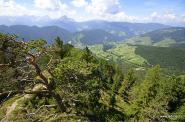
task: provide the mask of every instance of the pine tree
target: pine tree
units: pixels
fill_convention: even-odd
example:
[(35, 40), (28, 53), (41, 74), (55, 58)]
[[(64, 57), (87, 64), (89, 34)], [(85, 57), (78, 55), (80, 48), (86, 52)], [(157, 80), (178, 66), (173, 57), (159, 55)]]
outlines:
[(93, 56), (92, 53), (86, 45), (86, 48), (84, 50), (84, 55), (83, 53), (82, 59), (86, 61), (87, 63), (88, 66), (88, 62), (89, 63), (93, 60)]
[[(47, 95), (48, 94), (52, 96), (55, 100), (58, 107), (61, 112), (65, 111), (65, 107), (60, 96), (56, 91), (55, 93), (55, 87), (52, 85), (55, 83), (51, 83), (50, 80), (52, 80), (52, 82), (55, 82), (53, 76), (52, 78), (53, 75), (50, 71), (51, 79), (48, 78), (43, 72), (38, 62), (39, 62), (40, 58), (48, 53), (46, 49), (46, 41), (44, 40), (34, 40), (27, 42), (19, 41), (18, 42), (14, 36), (4, 35), (0, 37), (0, 39), (2, 42), (0, 46), (4, 48), (3, 50), (1, 47), (1, 51), (5, 54), (6, 62), (1, 62), (0, 67), (0, 68), (7, 67), (6, 69), (0, 71), (2, 71), (1, 75), (3, 79), (0, 80), (7, 82), (6, 81), (8, 78), (8, 83), (11, 88), (12, 89), (6, 88), (4, 88), (0, 94), (0, 98), (5, 96), (9, 96), (9, 94), (19, 94), (17, 93), (24, 94), (43, 94)], [(41, 84), (46, 88), (40, 90), (34, 91), (25, 89), (39, 84)], [(39, 76), (39, 80), (35, 81), (35, 76)], [(10, 70), (11, 72), (7, 78), (7, 71), (8, 72), (9, 72)], [(6, 48), (2, 45), (6, 44)], [(44, 70), (48, 71), (48, 67)], [(20, 84), (24, 82), (24, 86), (21, 85), (23, 84)], [(17, 88), (17, 85), (14, 84), (19, 84)]]
[(136, 78), (134, 74), (134, 70), (129, 70), (126, 75), (124, 79), (118, 92), (123, 98), (125, 101), (125, 102), (129, 102), (129, 93), (131, 90), (131, 89), (135, 83), (136, 82)]
[(160, 81), (161, 83), (160, 74), (160, 66), (158, 65), (150, 69), (149, 70), (146, 75), (144, 80), (134, 88), (132, 92), (132, 96), (131, 97), (133, 98), (131, 102), (135, 109), (135, 111), (137, 114), (135, 116), (139, 117), (139, 120), (146, 121), (152, 121), (156, 120), (157, 122), (160, 118), (160, 114), (161, 116), (164, 111), (162, 107), (163, 103), (157, 103), (156, 105), (156, 102), (160, 102), (158, 100), (162, 98), (158, 97), (158, 96), (160, 89)]

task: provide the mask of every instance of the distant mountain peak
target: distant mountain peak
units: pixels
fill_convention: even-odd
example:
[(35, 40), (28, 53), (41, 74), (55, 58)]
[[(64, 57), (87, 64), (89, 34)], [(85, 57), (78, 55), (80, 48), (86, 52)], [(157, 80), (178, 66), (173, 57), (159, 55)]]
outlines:
[(64, 16), (63, 16), (58, 20), (63, 21), (75, 22), (75, 20), (66, 16), (65, 14)]

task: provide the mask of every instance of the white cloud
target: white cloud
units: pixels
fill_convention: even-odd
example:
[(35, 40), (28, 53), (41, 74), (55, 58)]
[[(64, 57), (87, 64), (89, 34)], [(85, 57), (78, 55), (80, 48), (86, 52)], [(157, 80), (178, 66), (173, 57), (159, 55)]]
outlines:
[(134, 22), (138, 19), (137, 18), (136, 16), (130, 16), (124, 13), (124, 12), (120, 12), (116, 14), (111, 16), (111, 18), (112, 22), (115, 18), (116, 21), (121, 21)]
[(21, 16), (27, 14), (29, 14), (28, 10), (24, 7), (18, 4), (13, 0), (1, 0), (0, 3), (0, 16)]
[(94, 17), (96, 19), (101, 19), (111, 21), (133, 21), (131, 22), (135, 21), (136, 17), (127, 15), (125, 14), (120, 4), (119, 0), (91, 0), (91, 4), (90, 2), (89, 4), (86, 8), (86, 9), (88, 13), (94, 15), (91, 17)]
[(91, 2), (86, 8), (86, 10), (90, 13), (97, 15), (97, 14), (101, 15), (108, 14), (115, 14), (121, 11), (121, 7), (119, 1), (120, 0), (91, 0)]
[(147, 20), (153, 22), (157, 22), (167, 24), (174, 24), (181, 23), (185, 23), (185, 15), (180, 15), (174, 14), (174, 13), (170, 11), (168, 11), (161, 13), (155, 12), (151, 13), (151, 14)]
[(74, 6), (77, 7), (83, 7), (88, 5), (88, 2), (85, 0), (74, 0), (70, 3)]
[(61, 8), (62, 4), (60, 0), (34, 0), (34, 5), (36, 8), (43, 9), (53, 10), (57, 10)]
[(158, 17), (158, 13), (157, 12), (153, 12), (153, 14), (152, 12), (150, 16), (153, 18)]
[(62, 16), (67, 15), (71, 16), (72, 15), (76, 13), (75, 10), (71, 10), (68, 5), (61, 2), (61, 0), (34, 0), (34, 7), (35, 7), (34, 9), (39, 12), (39, 16), (49, 16), (49, 17), (54, 19), (59, 18)]
[(157, 20), (173, 21), (176, 19), (176, 15), (170, 12), (166, 12), (163, 14), (161, 14), (157, 12), (154, 12), (150, 15), (151, 19), (158, 21)]
[(53, 19), (59, 18), (65, 15), (69, 15), (67, 16), (72, 17), (76, 14), (76, 11), (71, 9), (68, 5), (63, 3), (59, 0), (34, 0), (34, 4), (29, 7), (31, 8), (28, 8), (25, 6), (21, 4), (20, 4), (14, 0), (0, 0), (0, 16), (23, 16), (25, 15), (30, 16), (34, 16), (39, 17), (48, 16)]

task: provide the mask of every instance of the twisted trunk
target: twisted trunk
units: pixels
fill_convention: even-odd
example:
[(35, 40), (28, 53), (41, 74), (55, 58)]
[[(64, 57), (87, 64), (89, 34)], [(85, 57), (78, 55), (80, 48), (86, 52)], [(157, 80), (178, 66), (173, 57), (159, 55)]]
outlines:
[(52, 97), (54, 98), (58, 108), (60, 112), (65, 112), (66, 110), (65, 105), (64, 107), (63, 101), (59, 94), (57, 93), (52, 93)]
[(35, 69), (37, 74), (43, 81), (42, 83), (46, 86), (48, 91), (49, 91), (51, 96), (54, 98), (60, 112), (65, 112), (65, 110), (66, 110), (64, 105), (62, 101), (62, 99), (59, 94), (55, 92), (53, 86), (50, 85), (52, 84), (49, 84), (47, 77), (45, 77), (37, 63), (35, 63), (35, 56), (31, 54), (29, 54), (32, 58), (29, 63), (34, 66)]

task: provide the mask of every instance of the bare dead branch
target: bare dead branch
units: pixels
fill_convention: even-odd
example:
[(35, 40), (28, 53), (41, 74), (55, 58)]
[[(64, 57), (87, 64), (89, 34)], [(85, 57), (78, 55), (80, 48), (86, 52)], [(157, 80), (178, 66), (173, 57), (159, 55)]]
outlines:
[(0, 68), (2, 66), (9, 66), (11, 64), (0, 64)]
[(18, 90), (11, 90), (13, 91), (8, 91), (1, 93), (0, 92), (0, 97), (3, 96), (10, 96), (12, 94), (20, 94), (18, 93), (25, 94), (36, 94), (47, 93), (51, 93), (51, 92), (47, 90), (36, 91), (32, 91)]
[[(45, 107), (48, 108), (52, 108), (57, 106), (55, 105), (43, 105), (39, 107), (36, 111), (37, 112), (32, 113), (28, 113), (28, 111), (26, 115), (30, 121), (31, 120), (34, 120), (32, 119), (33, 117), (33, 116), (37, 115), (40, 110)], [(55, 116), (54, 115), (56, 114), (52, 114), (47, 117)]]

